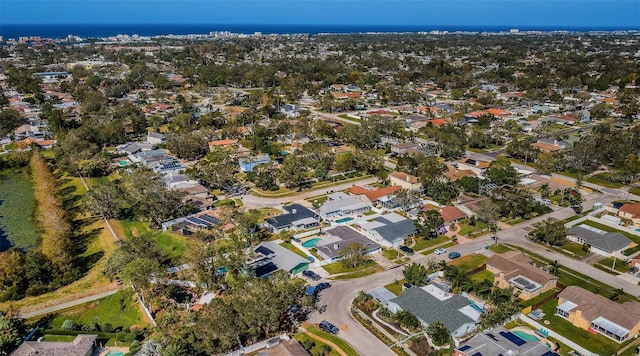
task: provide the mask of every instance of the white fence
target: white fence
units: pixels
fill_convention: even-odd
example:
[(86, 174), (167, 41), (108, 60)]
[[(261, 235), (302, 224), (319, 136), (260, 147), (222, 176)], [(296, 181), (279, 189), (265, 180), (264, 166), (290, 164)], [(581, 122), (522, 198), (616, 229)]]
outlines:
[(227, 354), (224, 356), (239, 356), (248, 354), (253, 353), (261, 349), (266, 348), (277, 346), (280, 342), (285, 341), (290, 339), (288, 335), (283, 333), (279, 336), (266, 340), (258, 342), (254, 344), (246, 346), (247, 347), (242, 347)]
[(540, 324), (528, 317), (520, 313), (520, 319), (529, 325), (533, 326), (539, 330), (544, 330), (546, 334), (548, 331), (548, 336), (552, 337), (563, 343), (572, 349), (584, 356), (598, 356), (598, 354), (589, 351), (581, 346), (561, 335), (551, 330)]

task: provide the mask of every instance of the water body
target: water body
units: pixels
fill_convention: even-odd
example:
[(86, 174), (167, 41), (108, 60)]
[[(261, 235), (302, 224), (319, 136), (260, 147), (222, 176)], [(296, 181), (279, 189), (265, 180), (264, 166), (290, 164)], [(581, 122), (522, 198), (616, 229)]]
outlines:
[[(494, 32), (502, 32), (511, 30), (509, 26), (460, 26), (400, 25), (281, 25), (255, 24), (77, 24), (25, 25), (8, 24), (0, 26), (0, 34), (6, 38), (17, 38), (23, 36), (40, 36), (46, 38), (63, 38), (70, 34), (86, 38), (101, 38), (121, 34), (148, 36), (166, 35), (207, 34), (214, 31), (229, 31), (233, 33), (248, 34), (259, 32), (266, 34), (287, 34), (350, 33), (380, 32), (384, 33), (437, 31)], [(631, 30), (638, 30), (638, 28), (576, 27), (518, 27), (522, 31), (530, 30), (543, 31), (577, 31), (581, 32), (596, 31)]]
[(35, 203), (33, 188), (30, 177), (26, 171), (16, 170), (8, 170), (0, 172), (0, 252), (4, 251), (14, 246), (23, 249), (30, 249), (36, 247), (38, 243), (38, 237), (36, 229), (36, 224), (33, 218), (33, 214)]

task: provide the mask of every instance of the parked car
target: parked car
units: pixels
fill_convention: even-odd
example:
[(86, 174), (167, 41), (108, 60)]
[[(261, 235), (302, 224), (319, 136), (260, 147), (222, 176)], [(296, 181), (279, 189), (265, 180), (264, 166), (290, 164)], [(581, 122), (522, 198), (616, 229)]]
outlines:
[(412, 248), (403, 245), (402, 247), (401, 245), (399, 249), (403, 252), (409, 255), (413, 255), (414, 254), (414, 250)]
[(322, 278), (320, 276), (314, 272), (310, 270), (306, 270), (302, 272), (303, 275), (310, 278), (315, 281), (316, 281)]
[(437, 255), (445, 254), (446, 253), (446, 249), (442, 248), (438, 248), (433, 252)]
[(640, 268), (634, 266), (634, 267), (629, 268), (627, 271), (628, 274), (633, 274), (637, 273), (640, 269)]
[(456, 251), (453, 251), (449, 253), (448, 258), (451, 259), (455, 259), (461, 257), (461, 254), (460, 253)]
[(316, 290), (319, 291), (326, 289), (331, 287), (331, 284), (327, 282), (321, 282), (323, 283), (319, 283), (316, 287)]
[(320, 322), (319, 326), (323, 331), (335, 334), (339, 332), (339, 330), (336, 326), (329, 322), (324, 320)]

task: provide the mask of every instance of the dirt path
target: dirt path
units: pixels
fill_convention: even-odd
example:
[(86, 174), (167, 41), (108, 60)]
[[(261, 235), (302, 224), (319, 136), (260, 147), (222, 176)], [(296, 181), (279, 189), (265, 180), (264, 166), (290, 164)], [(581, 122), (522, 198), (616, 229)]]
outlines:
[(334, 343), (324, 338), (310, 332), (305, 329), (304, 328), (305, 326), (309, 326), (310, 325), (305, 323), (303, 325), (304, 334), (310, 337), (311, 338), (326, 344), (330, 346), (337, 352), (342, 356), (347, 356), (349, 355), (345, 352), (339, 347)]

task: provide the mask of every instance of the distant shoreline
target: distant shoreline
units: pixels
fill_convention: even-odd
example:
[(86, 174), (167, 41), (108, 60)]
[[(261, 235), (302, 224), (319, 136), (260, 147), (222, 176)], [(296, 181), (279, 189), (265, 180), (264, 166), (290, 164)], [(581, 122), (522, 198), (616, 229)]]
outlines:
[(227, 32), (246, 35), (260, 33), (264, 35), (275, 34), (281, 35), (316, 34), (352, 34), (375, 33), (427, 33), (436, 31), (440, 33), (508, 33), (513, 30), (521, 32), (569, 32), (576, 33), (599, 32), (640, 32), (640, 27), (636, 28), (570, 27), (564, 28), (560, 27), (502, 26), (441, 26), (419, 25), (294, 25), (252, 24), (70, 24), (66, 25), (54, 24), (5, 24), (0, 27), (0, 34), (4, 39), (35, 36), (57, 39), (66, 37), (70, 35), (86, 38), (104, 38), (121, 34), (145, 36), (180, 35), (208, 35), (213, 32)]

